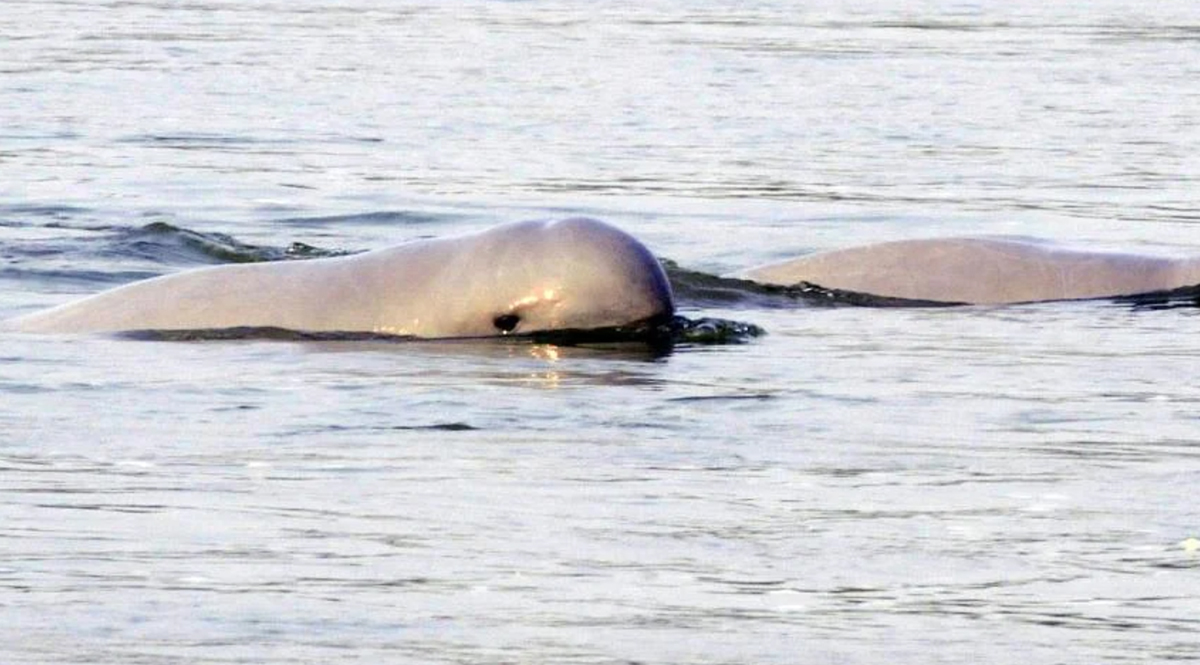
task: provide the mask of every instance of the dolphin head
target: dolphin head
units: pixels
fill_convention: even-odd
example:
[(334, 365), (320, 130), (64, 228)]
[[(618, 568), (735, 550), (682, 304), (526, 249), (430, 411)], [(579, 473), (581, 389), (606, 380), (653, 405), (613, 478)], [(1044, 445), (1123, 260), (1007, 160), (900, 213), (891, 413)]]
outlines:
[(662, 266), (651, 252), (634, 237), (606, 223), (584, 217), (501, 225), (472, 236), (462, 238), (469, 250), (460, 245), (453, 264), (444, 268), (457, 273), (456, 294), (447, 294), (447, 300), (455, 299), (467, 306), (446, 309), (443, 315), (457, 309), (456, 322), (445, 321), (445, 330), (453, 330), (453, 336), (503, 336), (562, 330), (594, 330), (668, 318), (674, 311), (672, 291)]

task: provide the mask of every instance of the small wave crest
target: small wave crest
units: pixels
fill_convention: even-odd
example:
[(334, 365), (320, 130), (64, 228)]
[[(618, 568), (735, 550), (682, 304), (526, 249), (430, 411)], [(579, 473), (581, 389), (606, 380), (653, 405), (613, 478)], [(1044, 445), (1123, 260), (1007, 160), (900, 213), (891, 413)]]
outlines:
[(155, 222), (136, 228), (126, 230), (115, 239), (115, 251), (162, 263), (244, 263), (325, 257), (343, 255), (345, 251), (324, 249), (298, 242), (282, 247), (249, 244), (242, 242), (227, 234), (211, 232), (200, 232), (163, 222)]
[[(197, 231), (161, 221), (134, 227), (87, 223), (71, 218), (58, 208), (20, 208), (24, 220), (11, 222), (1, 219), (6, 210), (0, 208), (0, 228), (7, 224), (11, 228), (0, 240), (0, 280), (21, 285), (16, 287), (30, 292), (67, 290), (84, 293), (161, 275), (165, 272), (201, 265), (304, 259), (343, 255), (350, 252), (320, 248), (298, 242), (283, 246), (254, 245), (222, 233)], [(28, 222), (29, 215), (47, 216), (48, 222), (33, 225)]]

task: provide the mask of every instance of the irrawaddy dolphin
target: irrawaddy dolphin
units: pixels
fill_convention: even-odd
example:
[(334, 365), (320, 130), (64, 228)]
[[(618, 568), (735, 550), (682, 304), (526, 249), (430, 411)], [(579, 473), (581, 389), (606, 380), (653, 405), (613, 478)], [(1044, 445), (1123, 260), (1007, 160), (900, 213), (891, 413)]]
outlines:
[(506, 224), (474, 234), (412, 242), (352, 256), (307, 260), (217, 266), (176, 273), (132, 283), (71, 303), (8, 321), (7, 328), (21, 331), (63, 333), (269, 328), (311, 332), (353, 332), (428, 338), (482, 337), (556, 330), (584, 330), (628, 326), (671, 317), (674, 307), (670, 285), (659, 262), (643, 244), (619, 229), (592, 219), (575, 218), (556, 221)]
[(948, 238), (895, 241), (812, 254), (747, 270), (741, 276), (760, 283), (791, 286), (804, 282), (827, 288), (893, 298), (964, 304), (1001, 304), (1064, 300), (1095, 299), (1145, 294), (1200, 285), (1200, 259), (1176, 258), (1138, 254), (1079, 250), (1033, 240), (990, 238)]

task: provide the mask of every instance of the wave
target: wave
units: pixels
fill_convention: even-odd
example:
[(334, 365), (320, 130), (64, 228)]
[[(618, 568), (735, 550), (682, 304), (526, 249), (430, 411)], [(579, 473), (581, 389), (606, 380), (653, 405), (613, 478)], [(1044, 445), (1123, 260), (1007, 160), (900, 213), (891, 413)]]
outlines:
[(110, 241), (116, 253), (166, 264), (181, 263), (244, 263), (325, 257), (347, 254), (347, 251), (322, 249), (304, 243), (294, 242), (284, 247), (277, 247), (244, 243), (227, 234), (210, 232), (200, 232), (163, 222), (155, 222), (120, 233)]
[[(62, 209), (48, 209), (41, 213), (53, 221), (37, 226), (38, 232), (5, 242), (0, 248), (0, 279), (15, 281), (91, 283), (103, 288), (184, 268), (197, 266), (315, 258), (348, 254), (343, 250), (321, 249), (297, 241), (282, 247), (244, 243), (227, 234), (197, 231), (160, 221), (135, 227), (104, 225), (84, 225), (61, 222)], [(14, 229), (27, 230), (29, 224), (11, 224)], [(61, 229), (63, 233), (47, 234), (42, 229)]]

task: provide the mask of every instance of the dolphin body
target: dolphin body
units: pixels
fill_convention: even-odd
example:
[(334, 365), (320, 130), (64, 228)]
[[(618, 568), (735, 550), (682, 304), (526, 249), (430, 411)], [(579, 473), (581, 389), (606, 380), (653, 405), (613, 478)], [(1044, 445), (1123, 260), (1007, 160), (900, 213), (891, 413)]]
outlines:
[(6, 328), (24, 332), (67, 333), (275, 328), (311, 332), (353, 332), (431, 338), (483, 337), (557, 330), (593, 330), (668, 318), (675, 311), (671, 289), (662, 267), (650, 251), (633, 237), (608, 224), (583, 217), (555, 221), (506, 224), (468, 235), (417, 241), (352, 256), (320, 259), (217, 266), (171, 274), (125, 285), (84, 299), (7, 321)]
[(791, 286), (804, 282), (827, 288), (909, 300), (966, 304), (1007, 304), (1063, 300), (1096, 299), (1146, 294), (1200, 285), (1200, 259), (1072, 249), (1034, 240), (990, 238), (948, 238), (895, 241), (818, 253), (751, 269), (740, 276), (760, 283)]

